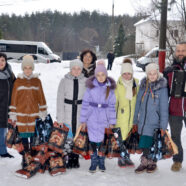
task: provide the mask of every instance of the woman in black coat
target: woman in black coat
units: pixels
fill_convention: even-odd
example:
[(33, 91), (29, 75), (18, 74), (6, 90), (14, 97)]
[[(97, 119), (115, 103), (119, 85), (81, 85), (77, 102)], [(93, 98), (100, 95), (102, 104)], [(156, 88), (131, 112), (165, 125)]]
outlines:
[(11, 67), (7, 62), (7, 58), (6, 54), (2, 53), (0, 53), (0, 156), (3, 157), (10, 157), (8, 158), (14, 157), (8, 153), (7, 150), (5, 142), (5, 138), (7, 129), (8, 115), (8, 111), (10, 103), (11, 98), (11, 94), (13, 85), (14, 80), (15, 82), (15, 77), (11, 69)]
[(96, 62), (97, 58), (94, 52), (88, 49), (86, 50), (85, 50), (80, 54), (80, 58), (83, 63), (83, 68), (82, 72), (86, 78), (91, 77), (89, 76), (94, 75), (94, 73), (96, 66)]

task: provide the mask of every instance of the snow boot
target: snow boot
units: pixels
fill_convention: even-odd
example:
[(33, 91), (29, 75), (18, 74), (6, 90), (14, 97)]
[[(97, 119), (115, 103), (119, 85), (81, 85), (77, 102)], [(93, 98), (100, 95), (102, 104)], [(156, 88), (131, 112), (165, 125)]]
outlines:
[(102, 173), (103, 172), (106, 170), (105, 165), (105, 157), (103, 156), (98, 156), (98, 161), (99, 169)]
[(174, 162), (172, 166), (171, 165), (171, 170), (175, 172), (181, 171), (180, 170), (182, 167), (182, 163), (180, 162)]
[(71, 169), (72, 167), (73, 161), (73, 157), (72, 153), (69, 153), (66, 157), (66, 167), (67, 169)]
[(89, 172), (94, 173), (95, 173), (97, 168), (98, 163), (99, 159), (98, 161), (97, 151), (95, 152), (91, 155), (91, 165), (89, 169)]
[(118, 166), (122, 168), (125, 168), (126, 166), (125, 159), (123, 157), (119, 157), (118, 160)]
[(156, 171), (157, 167), (157, 166), (156, 162), (151, 159), (148, 159), (148, 164), (146, 170), (147, 173), (152, 173)]
[(79, 155), (77, 154), (72, 153), (72, 168), (79, 168), (80, 167), (79, 160)]
[(137, 168), (136, 170), (135, 168), (135, 173), (141, 173), (145, 171), (146, 171), (148, 163), (148, 161), (146, 157), (145, 156), (141, 156), (141, 163)]

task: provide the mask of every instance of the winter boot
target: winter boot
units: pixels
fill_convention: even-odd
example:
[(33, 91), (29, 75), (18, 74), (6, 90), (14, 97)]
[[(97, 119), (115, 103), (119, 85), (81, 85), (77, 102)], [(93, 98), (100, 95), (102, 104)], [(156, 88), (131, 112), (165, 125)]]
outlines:
[(147, 168), (148, 162), (147, 158), (145, 156), (141, 156), (141, 163), (137, 168), (136, 170), (135, 168), (135, 173), (140, 173), (144, 172)]
[(156, 162), (151, 159), (148, 159), (148, 164), (146, 170), (147, 173), (151, 173), (155, 172), (156, 168), (157, 170), (157, 166)]
[(69, 153), (66, 157), (66, 167), (67, 169), (71, 169), (72, 167), (73, 161), (73, 157), (72, 153)]
[(124, 157), (125, 161), (126, 167), (134, 167), (134, 164), (130, 158), (130, 155), (128, 154)]
[(80, 167), (79, 160), (79, 155), (77, 154), (71, 153), (73, 154), (72, 167), (73, 168), (79, 168)]
[(180, 170), (182, 167), (182, 163), (180, 162), (174, 162), (172, 166), (171, 165), (171, 170), (175, 172), (181, 171)]
[(97, 151), (95, 152), (91, 155), (91, 165), (89, 169), (89, 172), (94, 173), (96, 172), (96, 170), (98, 163), (99, 159), (98, 161)]
[(103, 172), (106, 170), (105, 165), (105, 157), (101, 156), (98, 156), (98, 159), (99, 163), (98, 161), (99, 169), (102, 173)]
[(126, 167), (125, 158), (123, 157), (119, 157), (118, 160), (118, 166), (122, 168), (125, 168)]

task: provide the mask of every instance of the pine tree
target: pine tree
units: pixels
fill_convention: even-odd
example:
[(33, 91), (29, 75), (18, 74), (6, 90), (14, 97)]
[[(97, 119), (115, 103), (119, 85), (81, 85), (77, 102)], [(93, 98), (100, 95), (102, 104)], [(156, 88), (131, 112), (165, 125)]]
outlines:
[(114, 52), (115, 56), (116, 56), (118, 57), (123, 55), (123, 50), (124, 42), (126, 41), (124, 29), (122, 24), (120, 24), (118, 32), (118, 35), (115, 40), (114, 45)]

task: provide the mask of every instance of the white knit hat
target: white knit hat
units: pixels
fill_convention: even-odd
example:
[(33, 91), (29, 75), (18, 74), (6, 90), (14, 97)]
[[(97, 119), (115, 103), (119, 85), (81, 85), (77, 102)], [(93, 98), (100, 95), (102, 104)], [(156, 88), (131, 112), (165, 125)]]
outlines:
[(131, 63), (122, 63), (121, 68), (121, 75), (124, 73), (129, 73), (133, 74), (133, 68)]
[(155, 63), (151, 63), (147, 65), (145, 69), (147, 74), (151, 71), (153, 70), (157, 70), (158, 74), (159, 72), (159, 66)]
[(70, 70), (74, 67), (76, 66), (81, 68), (82, 70), (83, 68), (83, 64), (81, 60), (79, 59), (75, 59), (71, 61), (70, 64)]
[(24, 69), (24, 67), (28, 66), (32, 67), (32, 70), (34, 70), (34, 60), (32, 56), (30, 55), (25, 55), (23, 58), (21, 67), (23, 71)]

